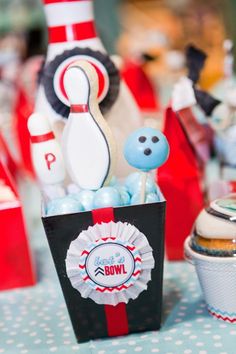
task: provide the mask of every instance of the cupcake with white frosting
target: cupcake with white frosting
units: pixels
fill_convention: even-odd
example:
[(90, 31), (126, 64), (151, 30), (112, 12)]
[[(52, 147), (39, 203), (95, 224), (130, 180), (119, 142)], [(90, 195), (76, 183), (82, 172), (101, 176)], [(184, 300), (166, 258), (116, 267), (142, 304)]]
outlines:
[(184, 246), (185, 257), (188, 262), (194, 265), (210, 315), (216, 318), (232, 324), (236, 324), (236, 193), (216, 200), (209, 205), (210, 206), (201, 211), (195, 223), (193, 234), (186, 239)]

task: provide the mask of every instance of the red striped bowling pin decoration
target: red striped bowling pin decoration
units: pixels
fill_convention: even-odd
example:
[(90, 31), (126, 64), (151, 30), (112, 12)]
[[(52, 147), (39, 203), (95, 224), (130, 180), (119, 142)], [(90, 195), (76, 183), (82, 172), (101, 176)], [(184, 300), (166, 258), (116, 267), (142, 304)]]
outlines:
[(30, 135), (32, 150), (32, 159), (36, 174), (39, 180), (43, 187), (50, 185), (56, 186), (56, 185), (60, 186), (63, 182), (65, 178), (65, 170), (64, 163), (60, 147), (58, 143), (55, 138), (48, 120), (46, 117), (38, 113), (33, 113), (28, 120), (28, 128)]
[(110, 129), (107, 124), (100, 111), (97, 100), (98, 80), (96, 72), (93, 66), (85, 61), (79, 61), (70, 65), (66, 71), (64, 78), (64, 86), (71, 104), (69, 117), (63, 134), (63, 138), (62, 142), (64, 158), (68, 172), (71, 178), (77, 185), (83, 189), (96, 190), (100, 188), (109, 181), (114, 164), (115, 154), (115, 144)]
[(42, 0), (44, 4), (44, 8), (48, 29), (48, 42), (47, 61), (54, 59), (56, 55), (60, 54), (67, 49), (72, 49), (77, 46), (82, 48), (87, 47), (106, 52), (101, 41), (97, 36), (95, 24), (94, 20), (93, 1), (91, 0)]

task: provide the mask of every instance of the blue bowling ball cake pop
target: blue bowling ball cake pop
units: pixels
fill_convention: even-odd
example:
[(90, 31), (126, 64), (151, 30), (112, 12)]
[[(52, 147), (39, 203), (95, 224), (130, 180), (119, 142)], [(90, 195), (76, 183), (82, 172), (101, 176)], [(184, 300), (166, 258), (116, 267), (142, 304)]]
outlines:
[[(169, 153), (169, 145), (167, 140), (165, 136), (159, 131), (155, 129), (148, 127), (143, 127), (133, 132), (127, 139), (124, 149), (124, 155), (128, 163), (132, 166), (142, 171), (141, 184), (140, 199), (140, 203), (144, 203), (146, 199), (146, 192), (147, 172), (148, 172), (159, 167), (167, 160)], [(137, 201), (137, 196), (134, 197), (132, 202), (136, 203)]]
[(130, 165), (142, 171), (147, 172), (151, 170), (155, 169), (162, 165), (167, 159), (169, 154), (169, 145), (167, 140), (165, 136), (159, 131), (155, 129), (147, 127), (143, 127), (133, 132), (128, 138), (125, 144), (124, 153), (125, 158)]

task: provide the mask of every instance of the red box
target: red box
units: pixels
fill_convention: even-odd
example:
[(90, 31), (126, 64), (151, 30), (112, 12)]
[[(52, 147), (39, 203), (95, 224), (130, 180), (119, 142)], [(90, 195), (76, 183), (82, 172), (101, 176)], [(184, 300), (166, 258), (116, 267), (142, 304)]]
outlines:
[(29, 248), (22, 211), (21, 204), (18, 197), (14, 183), (8, 170), (4, 164), (0, 161), (0, 180), (14, 193), (16, 198), (14, 200), (6, 202), (0, 202), (0, 236), (1, 240), (0, 255), (0, 290), (4, 290), (34, 285), (36, 283), (36, 279)]

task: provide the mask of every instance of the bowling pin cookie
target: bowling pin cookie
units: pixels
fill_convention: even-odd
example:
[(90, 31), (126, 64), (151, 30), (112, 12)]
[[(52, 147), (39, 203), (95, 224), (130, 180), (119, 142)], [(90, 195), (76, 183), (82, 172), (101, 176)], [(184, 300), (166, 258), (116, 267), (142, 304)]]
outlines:
[(85, 61), (77, 61), (69, 66), (66, 71), (64, 77), (64, 88), (70, 102), (70, 113), (63, 133), (62, 142), (64, 158), (68, 172), (72, 180), (82, 189), (96, 190), (107, 184), (112, 176), (112, 172), (116, 155), (115, 143), (110, 129), (102, 115), (99, 108), (97, 99), (98, 85), (98, 79), (96, 71), (92, 65)]

